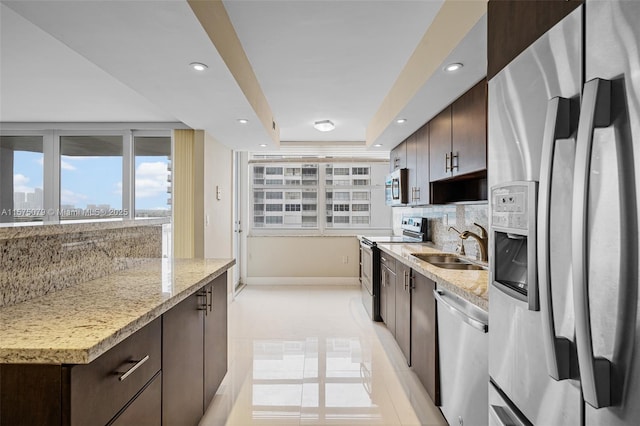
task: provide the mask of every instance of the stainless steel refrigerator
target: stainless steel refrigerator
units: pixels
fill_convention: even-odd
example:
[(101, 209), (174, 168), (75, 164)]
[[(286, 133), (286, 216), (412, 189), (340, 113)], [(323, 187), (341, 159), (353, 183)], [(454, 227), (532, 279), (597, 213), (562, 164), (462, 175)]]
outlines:
[[(588, 0), (528, 48), (489, 82), (489, 168), (491, 239), (489, 332), (490, 424), (581, 425), (631, 425), (640, 424), (640, 300), (638, 296), (639, 258), (638, 239), (640, 170), (640, 0)], [(515, 181), (519, 192), (531, 181), (533, 197), (527, 207), (533, 218), (527, 231), (529, 254), (520, 256), (514, 248), (523, 237), (510, 232), (500, 233), (509, 200), (521, 200), (516, 195), (505, 196), (504, 185)], [(511, 291), (499, 275), (527, 270), (514, 279), (527, 291)]]

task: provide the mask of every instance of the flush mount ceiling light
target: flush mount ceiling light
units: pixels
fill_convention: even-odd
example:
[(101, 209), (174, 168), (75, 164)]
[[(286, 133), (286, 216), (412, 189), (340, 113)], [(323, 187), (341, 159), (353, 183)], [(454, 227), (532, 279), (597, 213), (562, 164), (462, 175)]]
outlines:
[(263, 147), (267, 147), (267, 144), (260, 144), (259, 146), (265, 148)]
[(206, 70), (209, 67), (205, 64), (197, 62), (194, 62), (190, 64), (190, 67), (197, 71), (201, 72)]
[(316, 121), (314, 124), (314, 128), (320, 131), (325, 132), (332, 131), (335, 127), (334, 123), (332, 121), (328, 120), (322, 120), (320, 121)]
[(382, 147), (382, 144), (375, 144), (374, 147)]
[(237, 122), (240, 124), (247, 124), (249, 121), (247, 119), (241, 118), (242, 119), (237, 119)]
[(454, 72), (460, 69), (464, 66), (462, 63), (454, 63), (447, 65), (444, 69), (445, 71), (450, 72)]
[(396, 123), (399, 124), (403, 124), (407, 122), (407, 119), (405, 118), (400, 118), (396, 120)]

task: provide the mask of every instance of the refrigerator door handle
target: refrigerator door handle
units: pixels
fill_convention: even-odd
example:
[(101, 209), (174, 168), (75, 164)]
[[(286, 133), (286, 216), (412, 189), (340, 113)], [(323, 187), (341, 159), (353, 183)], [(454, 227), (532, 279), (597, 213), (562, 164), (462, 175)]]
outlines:
[(607, 80), (595, 79), (585, 83), (577, 137), (572, 208), (572, 251), (573, 283), (577, 353), (584, 401), (596, 408), (611, 406), (610, 389), (611, 363), (607, 358), (594, 357), (589, 306), (588, 245), (588, 226), (589, 180), (594, 131), (596, 127), (610, 126), (611, 82)]
[(570, 137), (572, 133), (570, 115), (570, 100), (566, 98), (556, 97), (548, 101), (542, 149), (541, 166), (538, 197), (538, 247), (538, 279), (543, 337), (546, 362), (549, 376), (556, 380), (566, 379), (570, 377), (570, 341), (564, 337), (556, 337), (551, 286), (550, 265), (550, 229), (551, 191), (552, 173), (556, 140)]

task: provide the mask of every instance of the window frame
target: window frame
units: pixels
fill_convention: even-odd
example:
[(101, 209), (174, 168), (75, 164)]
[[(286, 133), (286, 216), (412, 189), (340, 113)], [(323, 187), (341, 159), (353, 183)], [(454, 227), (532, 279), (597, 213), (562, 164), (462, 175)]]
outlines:
[(23, 222), (25, 224), (56, 224), (62, 222), (59, 215), (61, 203), (61, 137), (68, 136), (122, 136), (123, 145), (122, 166), (122, 209), (126, 211), (126, 215), (111, 219), (94, 219), (83, 217), (76, 219), (65, 219), (63, 223), (71, 223), (77, 220), (85, 222), (97, 222), (107, 220), (135, 220), (135, 160), (134, 141), (135, 137), (171, 137), (171, 154), (174, 150), (173, 130), (188, 128), (182, 123), (126, 123), (126, 127), (119, 123), (91, 123), (1, 123), (0, 136), (43, 136), (43, 206), (45, 213), (41, 221)]
[[(367, 158), (331, 159), (310, 158), (306, 157), (296, 158), (263, 158), (255, 157), (248, 161), (249, 186), (248, 191), (250, 195), (248, 202), (249, 236), (276, 236), (299, 235), (317, 236), (330, 235), (358, 235), (368, 232), (376, 233), (380, 231), (387, 231), (391, 229), (392, 212), (390, 207), (383, 203), (379, 207), (388, 209), (388, 226), (376, 226), (371, 216), (378, 203), (374, 203), (373, 191), (380, 191), (384, 194), (384, 179), (374, 179), (374, 167), (379, 167), (376, 173), (386, 175), (388, 171), (388, 160)], [(281, 190), (283, 194), (282, 204), (294, 204), (286, 196), (287, 191), (295, 188), (296, 190), (315, 189), (317, 196), (316, 212), (317, 216), (317, 227), (291, 226), (282, 225), (274, 228), (262, 227), (255, 227), (254, 195), (255, 191), (276, 190)], [(266, 184), (266, 167), (282, 167), (284, 174), (287, 168), (302, 168), (306, 164), (317, 164), (317, 182), (314, 186), (301, 184), (296, 186), (283, 184), (269, 188)], [(353, 215), (351, 205), (367, 203), (370, 210), (355, 212), (369, 214), (369, 224), (354, 223), (350, 220), (348, 225), (329, 223), (327, 219), (327, 200), (332, 206), (332, 214), (335, 204), (347, 204), (349, 209), (338, 213), (347, 213), (350, 217), (359, 215)], [(334, 168), (344, 168), (349, 170), (350, 174), (343, 176), (350, 178), (350, 185), (327, 185), (327, 178), (335, 180)], [(369, 193), (367, 199), (355, 199), (350, 195), (348, 200), (343, 200), (327, 197), (327, 191), (352, 193), (360, 191)], [(256, 179), (254, 173), (254, 167), (262, 167), (264, 171), (260, 178), (265, 183), (256, 185)], [(353, 185), (353, 180), (365, 176), (369, 181), (369, 186)], [(352, 174), (353, 168), (369, 168), (369, 175)], [(331, 174), (327, 173), (327, 165), (332, 165)], [(301, 212), (305, 210), (300, 196)], [(260, 223), (266, 224), (266, 220)]]

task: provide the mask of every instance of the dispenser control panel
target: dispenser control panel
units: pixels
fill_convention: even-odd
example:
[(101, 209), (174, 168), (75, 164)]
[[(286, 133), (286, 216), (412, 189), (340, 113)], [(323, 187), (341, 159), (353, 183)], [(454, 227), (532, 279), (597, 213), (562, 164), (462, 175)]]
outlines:
[(526, 231), (533, 228), (529, 223), (536, 218), (535, 205), (535, 201), (537, 182), (533, 181), (519, 181), (508, 183), (493, 187), (491, 191), (491, 198), (492, 226)]

